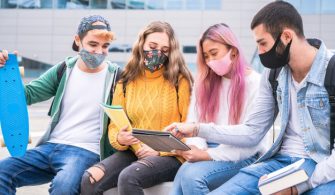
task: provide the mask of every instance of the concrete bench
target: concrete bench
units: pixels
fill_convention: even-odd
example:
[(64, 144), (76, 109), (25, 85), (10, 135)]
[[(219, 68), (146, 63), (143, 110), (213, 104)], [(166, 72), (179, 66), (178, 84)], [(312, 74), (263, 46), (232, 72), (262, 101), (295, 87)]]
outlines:
[[(144, 194), (147, 195), (168, 195), (172, 187), (173, 183), (174, 182), (164, 182), (164, 183), (154, 186), (150, 188), (144, 189)], [(104, 195), (117, 195), (117, 188), (113, 188), (109, 190), (105, 192), (104, 191)]]

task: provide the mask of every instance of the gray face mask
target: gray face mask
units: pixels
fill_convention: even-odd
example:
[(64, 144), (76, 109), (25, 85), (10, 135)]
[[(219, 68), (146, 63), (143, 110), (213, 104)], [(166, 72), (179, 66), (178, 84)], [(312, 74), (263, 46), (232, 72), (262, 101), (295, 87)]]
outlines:
[(79, 53), (79, 55), (89, 69), (95, 69), (100, 66), (105, 59), (106, 58), (106, 54), (101, 54), (91, 53), (87, 51), (87, 50), (83, 48)]

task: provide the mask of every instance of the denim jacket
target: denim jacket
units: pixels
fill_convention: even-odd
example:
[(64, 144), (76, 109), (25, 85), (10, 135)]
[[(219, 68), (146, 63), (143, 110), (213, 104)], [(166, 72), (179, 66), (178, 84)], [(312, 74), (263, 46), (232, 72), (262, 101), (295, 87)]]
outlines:
[[(314, 45), (319, 49), (303, 86), (297, 95), (298, 111), (298, 116), (303, 134), (301, 136), (304, 142), (305, 150), (310, 157), (312, 159), (318, 163), (313, 174), (308, 182), (304, 183), (297, 188), (300, 193), (324, 183), (335, 180), (335, 154), (330, 156), (329, 151), (330, 142), (329, 141), (329, 117), (330, 109), (327, 91), (324, 86), (324, 79), (328, 63), (332, 55), (321, 41), (315, 41), (320, 44)], [(271, 85), (268, 80), (269, 72), (268, 68), (263, 74), (258, 97), (255, 104), (255, 107), (247, 120), (244, 124), (231, 126), (220, 126), (212, 124), (200, 124), (199, 136), (204, 137), (213, 142), (228, 144), (241, 147), (248, 147), (256, 145), (265, 135), (270, 128), (277, 114), (275, 111), (275, 102), (273, 97)], [(285, 66), (280, 73), (278, 77), (277, 97), (279, 112), (281, 120), (280, 133), (270, 149), (256, 161), (259, 162), (269, 159), (277, 153), (280, 149), (284, 134), (289, 121), (289, 109), (291, 108), (289, 97), (289, 87), (291, 80), (291, 72), (289, 67)]]

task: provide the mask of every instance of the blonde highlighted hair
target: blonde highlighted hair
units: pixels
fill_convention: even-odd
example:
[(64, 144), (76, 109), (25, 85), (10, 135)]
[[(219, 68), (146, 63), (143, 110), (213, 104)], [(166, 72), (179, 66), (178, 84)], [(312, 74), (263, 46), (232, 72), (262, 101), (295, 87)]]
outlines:
[(99, 37), (103, 38), (105, 40), (111, 41), (115, 40), (115, 34), (113, 32), (104, 30), (94, 29), (95, 30), (91, 30), (92, 34)]
[(161, 33), (162, 32), (167, 34), (169, 38), (170, 50), (169, 48), (168, 62), (165, 66), (165, 70), (163, 74), (164, 78), (169, 81), (177, 87), (179, 76), (180, 75), (189, 81), (191, 87), (193, 84), (193, 79), (191, 73), (187, 67), (179, 47), (179, 43), (175, 35), (174, 31), (169, 23), (165, 22), (158, 21), (154, 21), (148, 25), (139, 33), (138, 38), (134, 44), (132, 50), (132, 54), (121, 76), (121, 81), (125, 84), (136, 79), (139, 75), (143, 75), (145, 70), (144, 59), (144, 54), (143, 47), (146, 39), (148, 35), (157, 32)]

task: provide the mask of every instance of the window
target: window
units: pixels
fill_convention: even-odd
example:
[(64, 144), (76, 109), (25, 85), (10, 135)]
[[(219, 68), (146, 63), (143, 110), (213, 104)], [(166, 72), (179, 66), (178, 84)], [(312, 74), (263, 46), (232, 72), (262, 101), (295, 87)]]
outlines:
[(335, 1), (333, 0), (322, 0), (321, 3), (321, 12), (324, 13), (330, 13), (335, 14)]
[(127, 4), (127, 8), (130, 9), (144, 9), (145, 6), (143, 5), (145, 5), (144, 0), (128, 0)]
[(91, 8), (102, 9), (106, 9), (107, 7), (107, 0), (90, 0), (90, 6)]
[(204, 0), (204, 6), (205, 10), (220, 10), (222, 7), (221, 0)]
[(154, 0), (147, 0), (147, 9), (153, 9), (157, 10), (157, 9), (161, 10), (159, 9), (164, 9), (164, 1)]
[(166, 9), (172, 10), (175, 9), (173, 10), (178, 10), (182, 9), (183, 5), (183, 2), (180, 0), (167, 0), (165, 1), (166, 3)]
[(112, 10), (113, 9), (125, 9), (126, 7), (126, 0), (112, 0), (111, 3)]
[(128, 44), (120, 44), (118, 45), (114, 44), (116, 45), (111, 45), (109, 49), (109, 52), (122, 52), (120, 53), (127, 52), (131, 52), (132, 49), (130, 45)]
[(0, 0), (1, 9), (2, 8), (16, 8), (17, 6), (16, 0)]
[(307, 0), (303, 1), (303, 0), (301, 2), (301, 7), (300, 9), (301, 13), (308, 14), (316, 14), (320, 13), (320, 0), (311, 0), (305, 1)]
[(183, 53), (196, 53), (197, 51), (196, 50), (196, 46), (183, 46)]
[(66, 3), (66, 8), (69, 9), (84, 9), (88, 8), (89, 4), (89, 0), (68, 0)]
[(204, 1), (200, 0), (186, 0), (186, 9), (191, 10), (201, 10), (202, 8), (202, 2)]

